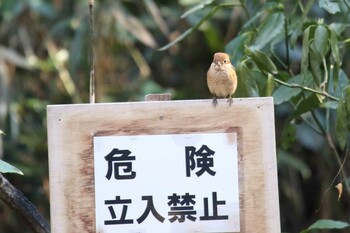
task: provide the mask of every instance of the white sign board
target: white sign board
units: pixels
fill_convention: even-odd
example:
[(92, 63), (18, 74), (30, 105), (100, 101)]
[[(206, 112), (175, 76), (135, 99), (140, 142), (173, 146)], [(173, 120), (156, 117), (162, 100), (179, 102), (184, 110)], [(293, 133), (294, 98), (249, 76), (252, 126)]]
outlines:
[(142, 135), (138, 136), (94, 136), (93, 144), (94, 148), (96, 226), (96, 233), (150, 233), (159, 232), (164, 233), (223, 232), (240, 232), (237, 151), (237, 133), (206, 133), (201, 134)]

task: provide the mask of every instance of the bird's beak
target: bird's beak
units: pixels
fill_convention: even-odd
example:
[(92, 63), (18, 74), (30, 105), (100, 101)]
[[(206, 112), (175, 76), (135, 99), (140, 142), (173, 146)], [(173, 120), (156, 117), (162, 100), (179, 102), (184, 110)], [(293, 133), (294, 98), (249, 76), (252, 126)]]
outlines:
[(223, 62), (218, 61), (214, 61), (215, 64), (219, 66), (222, 66)]

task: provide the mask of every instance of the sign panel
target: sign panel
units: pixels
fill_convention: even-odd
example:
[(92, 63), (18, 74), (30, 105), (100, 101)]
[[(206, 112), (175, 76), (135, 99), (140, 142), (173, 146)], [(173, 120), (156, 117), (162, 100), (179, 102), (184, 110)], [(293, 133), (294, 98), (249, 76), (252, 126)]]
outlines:
[(237, 133), (197, 133), (195, 134), (179, 134), (128, 136), (93, 136), (94, 155), (96, 227), (96, 232), (102, 233), (152, 233), (156, 232), (169, 233), (208, 232), (240, 232), (240, 226), (237, 154)]
[[(275, 142), (274, 106), (272, 97), (257, 98), (234, 98), (231, 107), (227, 105), (226, 100), (218, 99), (219, 107), (211, 108), (212, 100), (181, 100), (177, 101), (52, 105), (47, 107), (50, 189), (51, 233), (142, 232), (174, 232), (178, 233), (187, 232), (195, 233), (204, 232), (236, 232), (247, 233), (255, 232), (266, 233), (281, 233), (280, 222)], [(232, 155), (228, 153), (222, 153), (227, 149)], [(237, 164), (238, 168), (238, 185), (237, 182)]]

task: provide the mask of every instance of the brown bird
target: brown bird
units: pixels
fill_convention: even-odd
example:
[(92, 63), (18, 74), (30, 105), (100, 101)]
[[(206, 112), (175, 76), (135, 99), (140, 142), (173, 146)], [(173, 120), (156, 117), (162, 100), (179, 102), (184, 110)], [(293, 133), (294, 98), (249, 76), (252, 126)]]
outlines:
[(230, 61), (228, 54), (219, 52), (221, 53), (215, 53), (213, 60), (209, 69), (207, 73), (207, 82), (210, 92), (214, 95), (212, 104), (215, 108), (218, 104), (217, 99), (219, 97), (228, 98), (229, 105), (231, 106), (232, 102), (232, 96), (235, 91), (237, 87), (237, 76), (235, 70)]

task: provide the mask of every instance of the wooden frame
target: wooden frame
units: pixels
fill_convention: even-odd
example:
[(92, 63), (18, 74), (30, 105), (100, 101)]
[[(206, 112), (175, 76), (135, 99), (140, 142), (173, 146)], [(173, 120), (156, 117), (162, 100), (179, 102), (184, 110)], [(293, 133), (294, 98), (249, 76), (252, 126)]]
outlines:
[(50, 180), (51, 218), (51, 229), (53, 233), (68, 232), (95, 232), (95, 218), (93, 150), (92, 140), (94, 135), (134, 135), (157, 134), (195, 133), (208, 132), (237, 132), (238, 138), (238, 154), (240, 206), (240, 222), (241, 232), (280, 233), (280, 224), (275, 139), (273, 101), (271, 97), (264, 98), (252, 98), (234, 99), (231, 108), (225, 100), (219, 100), (219, 105), (216, 109), (211, 106), (211, 100), (197, 100), (175, 101), (115, 103), (95, 104), (53, 105), (47, 107)]

